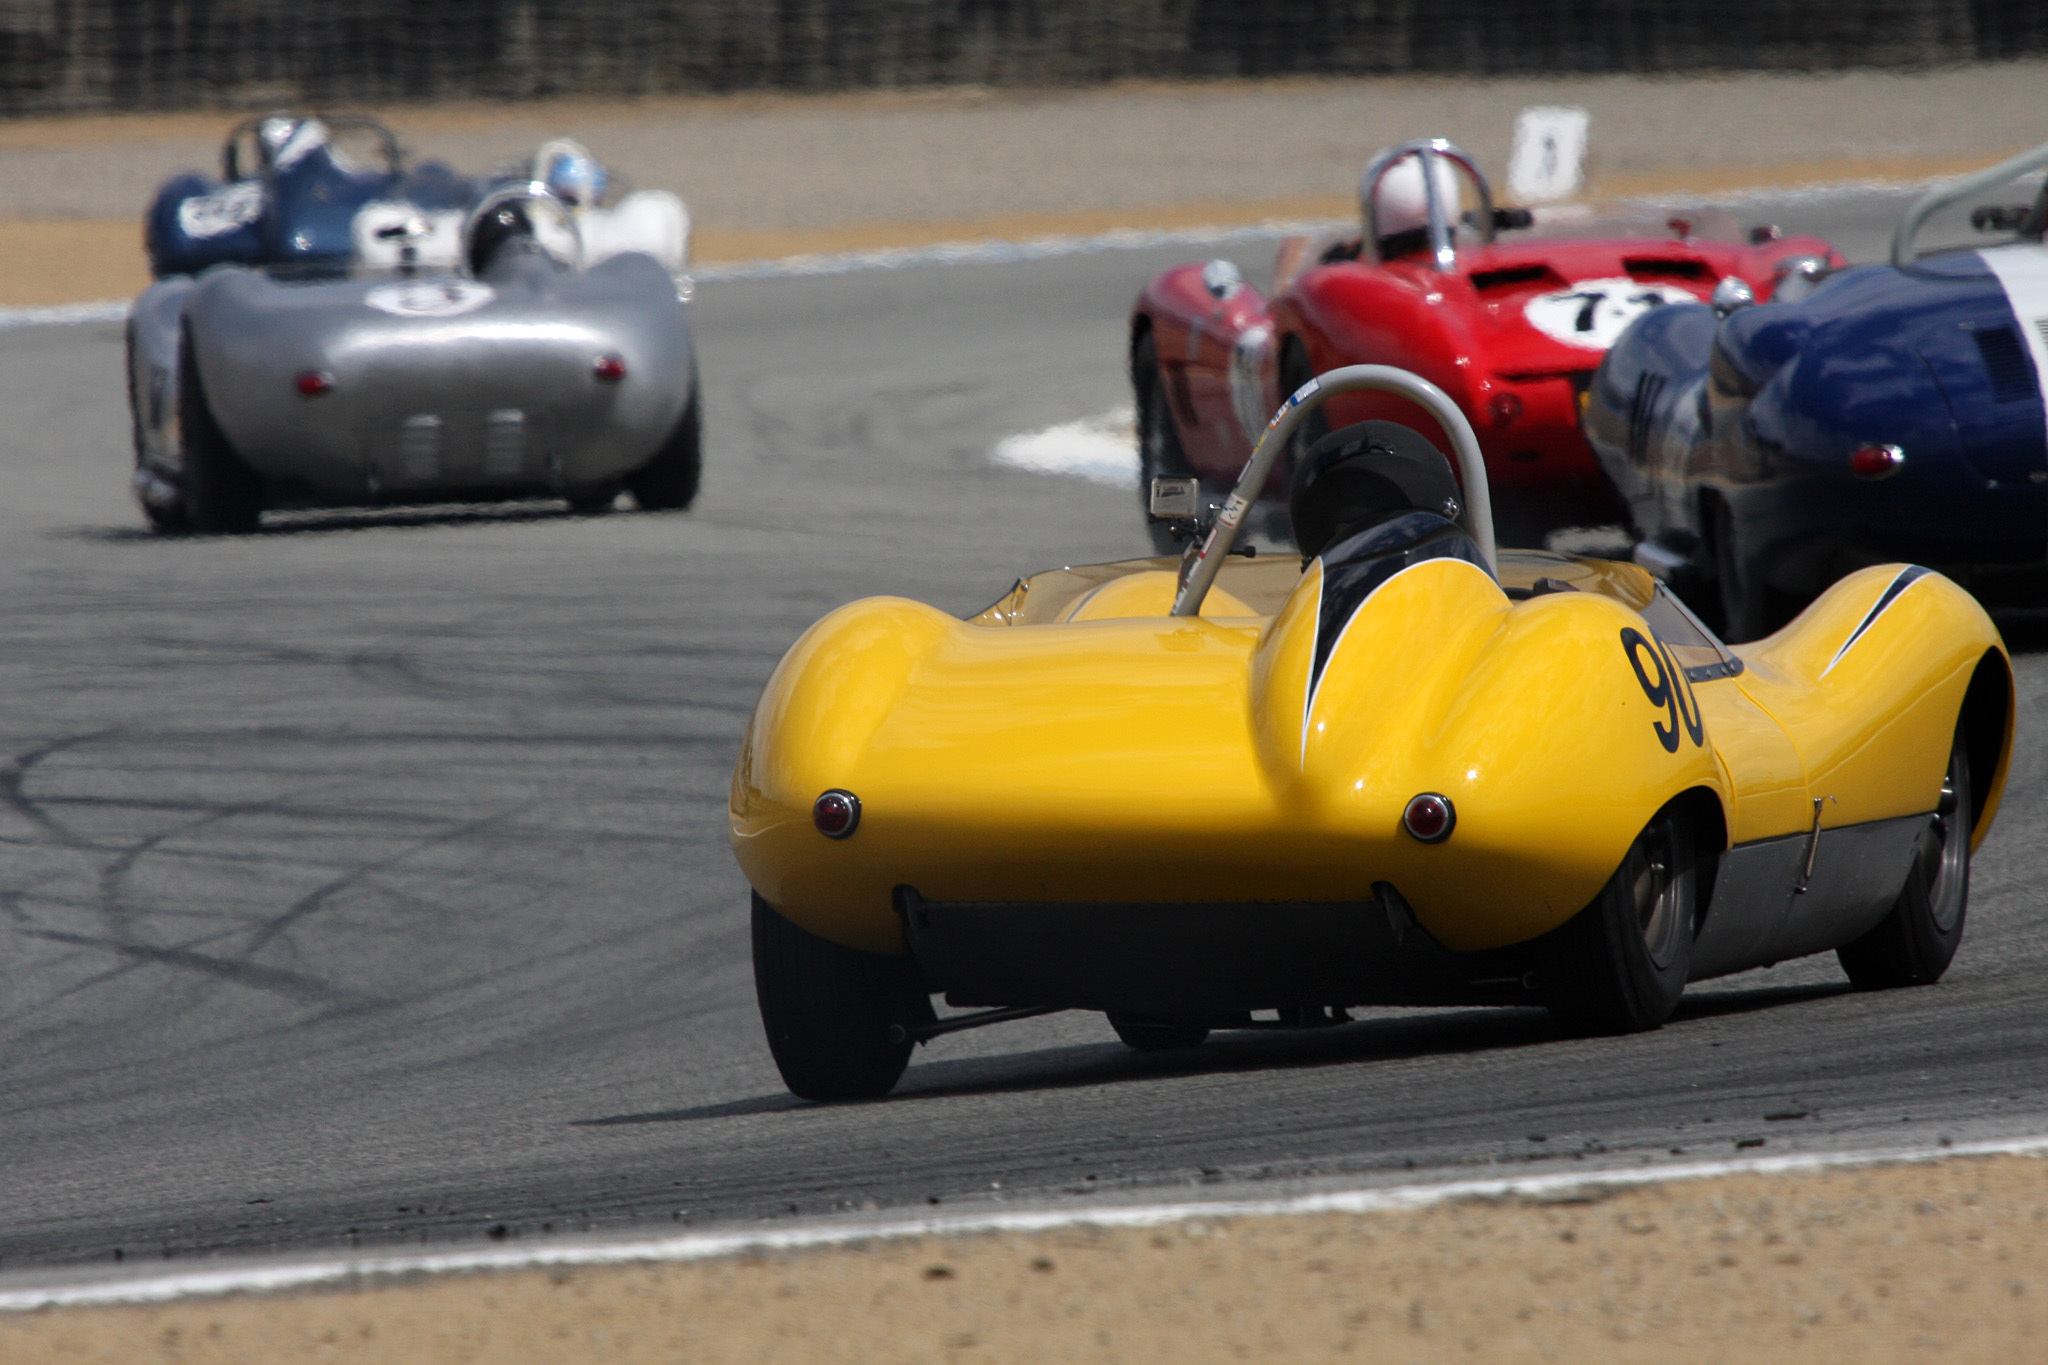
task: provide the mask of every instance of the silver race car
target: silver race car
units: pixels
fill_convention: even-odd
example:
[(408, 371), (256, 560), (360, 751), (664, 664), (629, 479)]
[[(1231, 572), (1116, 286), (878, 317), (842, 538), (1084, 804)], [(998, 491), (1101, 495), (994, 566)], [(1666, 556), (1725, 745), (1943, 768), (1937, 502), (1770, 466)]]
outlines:
[[(574, 142), (547, 143), (531, 168), (479, 185), (452, 208), (441, 176), (437, 197), (406, 197), (407, 179), (395, 165), (375, 181), (382, 194), (352, 204), (340, 248), (324, 252), (267, 251), (207, 264), (195, 275), (166, 271), (135, 303), (129, 322), (129, 384), (140, 502), (155, 527), (220, 533), (255, 530), (263, 510), (551, 497), (582, 511), (603, 511), (625, 490), (645, 509), (684, 508), (694, 499), (700, 476), (700, 408), (686, 304), (687, 215), (674, 195), (648, 191), (605, 202), (602, 169)], [(253, 129), (261, 166), (253, 175), (154, 211), (176, 230), (226, 235), (264, 222), (286, 197), (329, 205), (348, 196), (310, 192), (299, 181), (331, 174), (340, 189), (360, 189), (365, 172), (331, 152), (321, 120), (276, 116)]]

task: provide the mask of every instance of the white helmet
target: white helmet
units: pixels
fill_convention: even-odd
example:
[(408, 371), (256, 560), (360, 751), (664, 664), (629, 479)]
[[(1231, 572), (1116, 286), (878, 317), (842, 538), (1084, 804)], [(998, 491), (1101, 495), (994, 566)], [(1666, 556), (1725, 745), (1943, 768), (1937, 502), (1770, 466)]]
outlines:
[[(1365, 216), (1373, 231), (1381, 238), (1428, 226), (1429, 216), (1421, 153), (1417, 152), (1401, 158), (1385, 170), (1375, 186), (1361, 186), (1362, 193), (1370, 192), (1373, 197)], [(1461, 190), (1457, 168), (1446, 156), (1431, 157), (1437, 197), (1448, 222), (1456, 224), (1461, 206)]]
[(573, 139), (559, 138), (544, 143), (536, 154), (532, 179), (542, 183), (561, 200), (573, 207), (585, 209), (595, 207), (604, 194), (608, 181), (607, 171), (586, 148)]

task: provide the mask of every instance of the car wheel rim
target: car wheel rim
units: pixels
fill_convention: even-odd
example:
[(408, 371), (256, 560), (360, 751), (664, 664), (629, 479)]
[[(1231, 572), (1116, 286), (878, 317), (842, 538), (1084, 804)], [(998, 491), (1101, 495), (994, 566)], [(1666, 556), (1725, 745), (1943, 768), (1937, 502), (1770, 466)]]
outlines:
[(1918, 841), (1916, 873), (1922, 879), (1934, 925), (1945, 935), (1954, 931), (1962, 912), (1961, 884), (1968, 839), (1961, 799), (1960, 754), (1951, 760), (1933, 819)]
[(1638, 925), (1646, 951), (1653, 965), (1660, 970), (1669, 967), (1676, 957), (1686, 925), (1685, 885), (1678, 873), (1670, 825), (1661, 821), (1639, 847), (1632, 861), (1631, 893)]

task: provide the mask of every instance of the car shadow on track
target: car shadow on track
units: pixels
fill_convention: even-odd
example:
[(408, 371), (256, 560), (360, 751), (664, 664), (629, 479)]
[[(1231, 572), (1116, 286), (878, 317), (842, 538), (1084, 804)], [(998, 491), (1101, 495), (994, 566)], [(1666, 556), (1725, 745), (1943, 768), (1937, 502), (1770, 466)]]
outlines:
[[(1313, 1068), (1486, 1053), (1561, 1044), (1597, 1048), (1631, 1041), (1587, 1036), (1562, 1027), (1541, 1009), (1504, 1007), (1429, 1011), (1379, 1016), (1314, 1031), (1224, 1031), (1196, 1049), (1140, 1053), (1113, 1041), (1066, 1045), (998, 1055), (914, 1062), (892, 1094), (864, 1104), (893, 1104), (961, 1096), (1055, 1091), (1150, 1079)], [(1672, 1045), (1683, 1048), (1684, 1023), (1739, 1015), (1846, 995), (1852, 990), (1845, 981), (1718, 990), (1684, 998), (1670, 1027)], [(821, 1107), (785, 1093), (680, 1109), (575, 1120), (571, 1126), (598, 1127), (697, 1122)], [(1638, 1042), (1661, 1035), (1632, 1035)]]
[(271, 513), (253, 535), (205, 535), (181, 532), (163, 533), (144, 526), (83, 526), (52, 531), (54, 537), (108, 543), (195, 543), (381, 529), (468, 525), (491, 525), (570, 520), (597, 520), (614, 515), (629, 517), (639, 515), (636, 509), (595, 513), (578, 511), (556, 500), (479, 504), (443, 504), (398, 508), (325, 509)]

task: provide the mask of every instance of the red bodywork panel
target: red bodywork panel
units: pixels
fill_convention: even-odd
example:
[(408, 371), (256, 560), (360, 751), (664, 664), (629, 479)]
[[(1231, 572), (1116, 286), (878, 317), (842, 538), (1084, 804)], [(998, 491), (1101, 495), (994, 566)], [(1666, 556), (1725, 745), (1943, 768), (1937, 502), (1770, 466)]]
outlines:
[[(1296, 237), (1282, 244), (1276, 271), (1283, 288), (1270, 303), (1248, 285), (1217, 299), (1203, 283), (1200, 263), (1172, 268), (1153, 281), (1137, 302), (1133, 338), (1150, 328), (1185, 455), (1203, 479), (1226, 485), (1242, 470), (1254, 438), (1281, 399), (1280, 356), (1290, 340), (1304, 347), (1312, 375), (1357, 362), (1395, 365), (1430, 379), (1463, 408), (1479, 437), (1497, 506), (1540, 508), (1537, 520), (1559, 525), (1619, 521), (1624, 511), (1579, 428), (1579, 394), (1626, 321), (1660, 302), (1707, 299), (1721, 278), (1736, 275), (1767, 299), (1785, 259), (1818, 255), (1837, 268), (1845, 263), (1828, 242), (1809, 237), (1781, 238), (1752, 245), (1693, 239), (1550, 240), (1525, 237), (1459, 249), (1455, 270), (1441, 273), (1422, 256), (1381, 263), (1342, 260), (1293, 269), (1312, 244)], [(1327, 417), (1332, 428), (1378, 417), (1412, 426), (1448, 452), (1448, 439), (1420, 407), (1391, 395), (1351, 394), (1329, 400)], [(1284, 496), (1286, 470), (1278, 470), (1267, 496)]]

